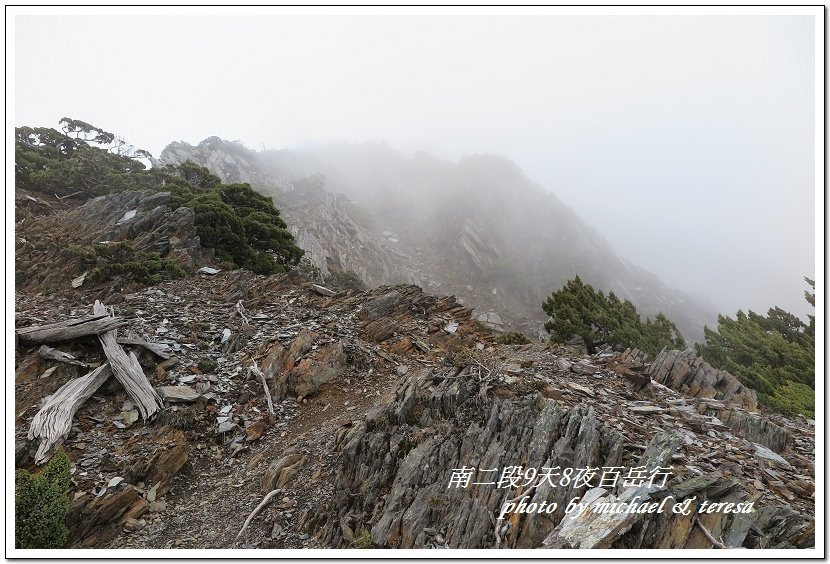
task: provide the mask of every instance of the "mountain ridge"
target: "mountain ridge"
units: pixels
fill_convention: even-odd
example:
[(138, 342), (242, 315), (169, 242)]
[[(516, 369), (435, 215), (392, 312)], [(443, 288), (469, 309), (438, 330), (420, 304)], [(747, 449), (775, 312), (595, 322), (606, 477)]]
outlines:
[[(619, 256), (607, 239), (552, 193), (533, 182), (508, 157), (484, 154), (463, 156), (457, 163), (436, 158), (423, 151), (407, 156), (386, 145), (373, 142), (358, 144), (336, 143), (260, 152), (211, 136), (197, 145), (181, 142), (170, 143), (159, 156), (158, 164), (177, 164), (189, 160), (205, 167), (227, 182), (246, 182), (275, 199), (275, 205), (283, 209), (296, 237), (318, 267), (327, 272), (328, 263), (357, 272), (366, 284), (416, 283), (432, 291), (455, 294), (466, 302), (476, 304), (478, 319), (497, 328), (519, 329), (543, 338), (541, 301), (575, 274), (606, 292), (612, 290), (624, 299), (630, 299), (645, 317), (666, 312), (689, 341), (701, 341), (703, 325), (716, 325), (715, 307), (667, 286), (656, 275)], [(337, 233), (360, 238), (361, 253), (337, 239)], [(343, 227), (326, 229), (326, 223)], [(373, 269), (370, 263), (384, 265)]]

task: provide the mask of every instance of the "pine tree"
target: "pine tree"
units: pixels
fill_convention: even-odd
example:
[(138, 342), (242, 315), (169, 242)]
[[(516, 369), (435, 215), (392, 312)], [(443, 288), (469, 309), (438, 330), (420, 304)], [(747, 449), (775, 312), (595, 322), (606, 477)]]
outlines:
[[(746, 313), (739, 309), (734, 318), (719, 315), (717, 331), (704, 327), (704, 342), (696, 345), (697, 352), (710, 364), (733, 374), (743, 383), (756, 391), (762, 404), (786, 414), (803, 414), (812, 416), (815, 408), (815, 348), (814, 315), (808, 315), (809, 323), (805, 323), (797, 316), (778, 307), (770, 308), (765, 316), (750, 311)], [(814, 293), (804, 291), (806, 300), (814, 307)], [(814, 282), (806, 277), (806, 281), (814, 290)]]
[(613, 291), (606, 296), (576, 276), (544, 301), (542, 309), (552, 318), (544, 325), (554, 342), (566, 343), (576, 336), (583, 340), (589, 353), (593, 354), (601, 344), (608, 344), (618, 349), (636, 347), (653, 356), (663, 348), (683, 348), (685, 343), (676, 326), (661, 313), (656, 314), (655, 321), (642, 321), (633, 303), (628, 300), (620, 300)]

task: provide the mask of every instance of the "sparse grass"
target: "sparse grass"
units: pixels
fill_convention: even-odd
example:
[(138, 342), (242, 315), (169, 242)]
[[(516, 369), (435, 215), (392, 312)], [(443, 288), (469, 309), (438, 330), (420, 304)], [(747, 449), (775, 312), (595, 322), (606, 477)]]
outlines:
[(120, 410), (127, 398), (126, 392), (121, 388), (115, 393), (111, 402), (108, 402), (109, 406), (112, 410), (116, 412)]
[(357, 291), (362, 291), (367, 289), (366, 285), (356, 272), (352, 270), (348, 270), (344, 271), (332, 271), (326, 282), (328, 284), (335, 287), (339, 287)]
[(444, 362), (452, 366), (459, 368), (463, 368), (471, 364), (471, 349), (458, 344), (456, 344), (450, 348), (444, 358)]
[(481, 351), (475, 348), (467, 347), (458, 344), (451, 347), (444, 358), (444, 362), (458, 368), (463, 368), (474, 365), (479, 364), (486, 366), (493, 365), (494, 361), (490, 354), (486, 351)]
[(355, 537), (352, 543), (352, 547), (360, 549), (367, 549), (373, 547), (373, 542), (372, 537), (370, 532), (366, 530), (361, 530)]
[(448, 498), (436, 495), (429, 498), (427, 503), (429, 507), (438, 508), (447, 506), (449, 503)]
[(522, 345), (529, 344), (530, 342), (525, 335), (519, 332), (505, 332), (497, 335), (496, 338), (496, 342), (503, 345)]
[(489, 334), (494, 333), (492, 329), (484, 325), (481, 321), (477, 320), (474, 320), (474, 324), (476, 328), (476, 330), (480, 332)]
[(218, 368), (218, 364), (215, 360), (208, 358), (204, 358), (199, 360), (197, 364), (197, 369), (204, 374), (208, 374), (214, 372)]
[(184, 431), (187, 431), (194, 428), (196, 423), (196, 410), (192, 407), (183, 409), (179, 408), (176, 412), (171, 409), (165, 409), (159, 412), (157, 419), (159, 425), (166, 426)]
[(417, 402), (407, 414), (405, 419), (408, 424), (415, 426), (419, 425), (425, 408), (420, 402)]
[(531, 381), (530, 386), (533, 389), (540, 392), (544, 390), (548, 385), (548, 383), (543, 380), (539, 380), (535, 379)]

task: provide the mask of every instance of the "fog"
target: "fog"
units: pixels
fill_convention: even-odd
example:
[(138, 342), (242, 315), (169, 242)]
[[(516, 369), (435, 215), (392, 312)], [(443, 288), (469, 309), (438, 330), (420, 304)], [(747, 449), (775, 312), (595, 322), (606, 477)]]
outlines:
[(750, 309), (764, 312), (775, 304), (800, 314), (812, 311), (803, 299), (803, 276), (816, 276), (816, 76), (814, 20), (813, 16), (452, 16), (187, 16), (17, 16), (14, 31), (14, 125), (55, 126), (64, 115), (103, 127), (158, 155), (171, 140), (195, 143), (211, 135), (241, 142), (252, 149), (293, 147), (328, 141), (382, 141), (407, 153), (423, 150), (453, 161), (466, 154), (490, 153), (508, 156), (533, 180), (550, 190), (607, 238), (620, 255), (654, 272), (672, 287), (709, 297), (724, 313)]

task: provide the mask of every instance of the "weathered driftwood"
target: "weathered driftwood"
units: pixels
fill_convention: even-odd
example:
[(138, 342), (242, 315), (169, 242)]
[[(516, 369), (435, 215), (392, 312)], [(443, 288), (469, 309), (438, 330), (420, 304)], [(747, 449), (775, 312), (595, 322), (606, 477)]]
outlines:
[(50, 324), (23, 328), (16, 331), (20, 344), (27, 345), (34, 345), (48, 343), (55, 343), (95, 335), (99, 335), (107, 331), (113, 330), (126, 325), (127, 321), (121, 318), (95, 314), (81, 318)]
[(28, 435), (29, 440), (39, 439), (40, 443), (35, 458), (36, 464), (41, 464), (49, 459), (55, 447), (61, 444), (71, 430), (72, 418), (81, 405), (104, 383), (111, 373), (110, 364), (104, 364), (86, 375), (69, 381), (48, 398), (45, 404), (33, 418)]
[[(162, 406), (162, 401), (151, 385), (134, 354), (127, 355), (123, 348), (117, 343), (117, 331), (113, 330), (99, 335), (99, 339), (102, 345), (104, 352), (110, 363), (114, 374), (130, 397), (137, 405), (142, 416), (145, 421), (159, 410)], [(96, 315), (107, 314), (105, 306), (96, 300), (92, 310)]]
[(48, 360), (52, 360), (69, 364), (86, 368), (88, 364), (78, 360), (72, 355), (68, 353), (51, 348), (46, 345), (42, 345), (38, 351), (38, 356)]
[(118, 336), (116, 342), (121, 345), (138, 346), (144, 348), (159, 357), (165, 360), (168, 360), (173, 356), (164, 349), (161, 345), (136, 338)]

